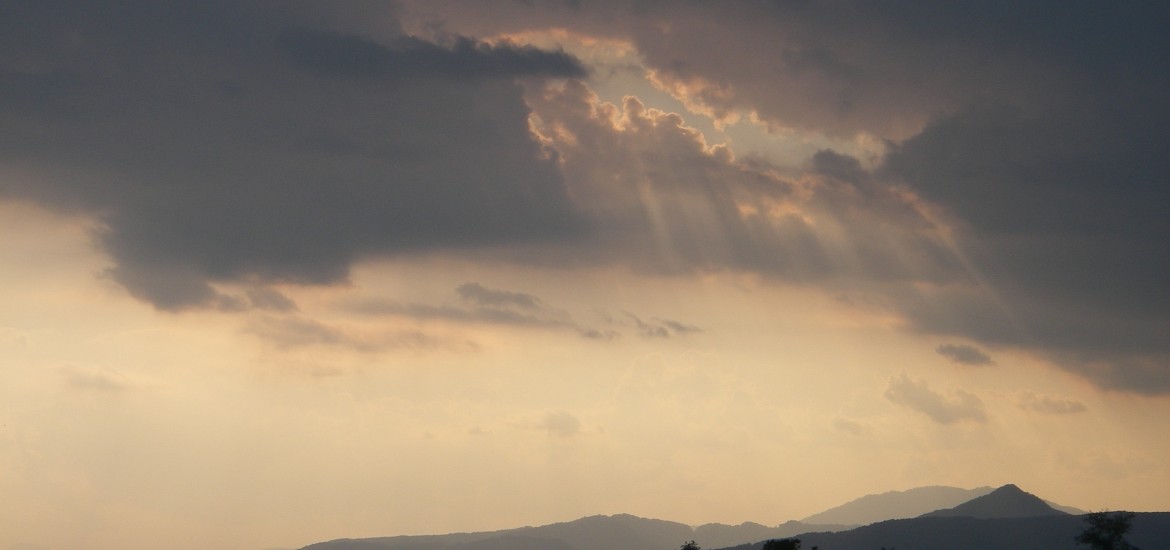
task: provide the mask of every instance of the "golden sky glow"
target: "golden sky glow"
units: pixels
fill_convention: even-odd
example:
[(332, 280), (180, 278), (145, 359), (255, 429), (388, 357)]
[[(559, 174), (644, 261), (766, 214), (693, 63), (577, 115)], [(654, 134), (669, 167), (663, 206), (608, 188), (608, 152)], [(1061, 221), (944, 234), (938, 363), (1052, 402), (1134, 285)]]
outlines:
[[(892, 99), (888, 121), (862, 101), (846, 117), (810, 98), (807, 117), (754, 96), (769, 73), (734, 81), (727, 73), (758, 67), (759, 60), (731, 60), (726, 73), (661, 60), (698, 47), (672, 40), (705, 27), (685, 14), (651, 47), (649, 23), (615, 22), (594, 12), (563, 22), (555, 9), (489, 17), (473, 6), (409, 3), (380, 23), (337, 16), (335, 26), (376, 43), (412, 33), (419, 42), (396, 52), (452, 64), (447, 74), (386, 56), (388, 69), (302, 55), (303, 51), (354, 46), (324, 32), (274, 35), (308, 77), (275, 62), (213, 92), (247, 102), (264, 81), (296, 87), (284, 100), (208, 109), (157, 149), (126, 156), (114, 144), (78, 161), (3, 150), (0, 175), (0, 549), (286, 549), (335, 538), (489, 530), (621, 513), (690, 523), (782, 523), (870, 493), (929, 485), (971, 487), (1012, 483), (1053, 502), (1088, 509), (1170, 509), (1170, 450), (1162, 348), (1147, 342), (1079, 348), (1035, 320), (1073, 318), (1084, 304), (1061, 302), (1063, 294), (1027, 294), (1029, 278), (1003, 276), (999, 268), (1027, 255), (973, 221), (980, 217), (916, 187), (919, 174), (889, 159), (915, 161), (915, 140), (952, 130)], [(143, 84), (142, 96), (126, 96), (127, 128), (158, 115), (142, 97), (169, 97)], [(49, 61), (0, 52), (0, 68), (50, 73)], [(1118, 321), (1165, 320), (1158, 303), (1116, 313)], [(201, 138), (222, 135), (224, 140), (266, 144), (227, 156)], [(0, 101), (0, 114), (24, 124), (40, 111)], [(922, 96), (948, 108), (953, 83), (932, 83)], [(589, 71), (581, 75), (531, 51), (566, 53)], [(243, 117), (257, 125), (303, 117), (311, 121), (257, 130), (224, 122)], [(465, 54), (489, 66), (488, 77), (440, 56)], [(279, 191), (262, 200), (249, 196), (249, 177)], [(1133, 365), (1148, 365), (1149, 391), (1132, 385)], [(35, 142), (60, 120), (47, 118), (22, 135)], [(317, 95), (340, 99), (327, 110), (299, 109)], [(797, 94), (837, 85), (830, 80), (791, 83)], [(470, 50), (435, 45), (452, 36), (470, 37)], [(421, 74), (414, 88), (377, 72)], [(194, 229), (159, 230), (190, 212)], [(532, 64), (499, 70), (490, 56), (515, 59)], [(178, 207), (142, 213), (137, 207), (173, 200)], [(289, 154), (274, 135), (310, 152)], [(873, 94), (886, 98), (896, 89), (874, 84)], [(261, 211), (256, 227), (239, 221)]]

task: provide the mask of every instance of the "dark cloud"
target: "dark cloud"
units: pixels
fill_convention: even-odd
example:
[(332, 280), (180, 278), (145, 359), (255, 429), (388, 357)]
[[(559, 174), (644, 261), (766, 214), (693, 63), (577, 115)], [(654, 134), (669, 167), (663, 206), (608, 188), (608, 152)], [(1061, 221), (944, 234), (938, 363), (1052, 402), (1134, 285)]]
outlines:
[[(321, 17), (321, 12), (346, 11), (348, 5), (274, 4), (258, 9), (233, 4), (133, 3), (93, 2), (78, 10), (48, 2), (7, 4), (0, 28), (0, 121), (7, 137), (0, 145), (0, 162), (9, 175), (0, 181), (0, 198), (31, 200), (54, 208), (86, 210), (98, 216), (103, 225), (97, 240), (116, 262), (108, 275), (138, 297), (164, 309), (234, 307), (216, 284), (224, 282), (327, 284), (346, 280), (350, 264), (360, 258), (424, 250), (569, 238), (582, 232), (585, 223), (568, 199), (554, 162), (531, 136), (520, 88), (504, 76), (579, 74), (579, 65), (563, 54), (459, 40), (449, 49), (401, 36), (366, 37), (311, 27), (345, 25), (346, 17)], [(384, 79), (351, 79), (322, 75), (289, 58), (288, 29), (297, 29), (296, 51), (306, 56), (319, 46), (324, 64), (342, 47), (303, 38), (312, 32), (393, 55), (394, 63), (379, 65)], [(423, 65), (445, 77), (437, 80), (418, 73)], [(393, 35), (394, 20), (384, 14), (384, 35)], [(376, 38), (407, 47), (379, 46)]]
[(788, 174), (762, 159), (735, 159), (726, 147), (711, 145), (679, 115), (648, 108), (636, 98), (627, 97), (620, 107), (602, 102), (580, 82), (571, 82), (531, 91), (527, 98), (538, 118), (537, 130), (558, 151), (566, 181), (582, 211), (595, 221), (590, 239), (568, 251), (541, 249), (532, 260), (571, 265), (575, 262), (622, 263), (656, 273), (681, 274), (733, 268), (811, 284), (852, 279), (953, 281), (965, 276), (960, 260), (952, 253), (939, 228), (920, 212), (918, 205), (896, 189), (881, 184), (859, 169), (859, 160), (827, 150), (818, 155), (820, 169), (833, 174)]
[(505, 43), (497, 45), (487, 44), (465, 37), (456, 37), (449, 48), (413, 37), (402, 37), (387, 46), (359, 36), (306, 28), (296, 28), (282, 32), (277, 42), (290, 57), (304, 67), (330, 75), (381, 78), (441, 77), (457, 79), (481, 78), (548, 77), (585, 77), (586, 71), (579, 61), (563, 52), (549, 52), (532, 47)]
[(902, 307), (922, 330), (970, 336), (982, 342), (1022, 346), (1041, 350), (1072, 371), (1088, 376), (1103, 387), (1150, 393), (1170, 392), (1170, 343), (1164, 331), (1170, 323), (1170, 294), (1164, 281), (1170, 280), (1170, 221), (1160, 205), (1170, 204), (1170, 143), (1158, 125), (1170, 124), (1164, 105), (1141, 115), (1103, 107), (1089, 110), (1030, 113), (1008, 107), (982, 107), (940, 119), (890, 152), (882, 171), (886, 176), (908, 184), (924, 197), (946, 208), (960, 229), (956, 234), (987, 290), (995, 293), (958, 293), (954, 288), (937, 297), (903, 301)]
[[(439, 37), (429, 41), (403, 34), (393, 8), (375, 3), (7, 3), (0, 7), (0, 197), (90, 213), (102, 222), (95, 239), (115, 263), (106, 275), (157, 308), (292, 309), (276, 296), (224, 291), (278, 283), (333, 284), (344, 281), (356, 260), (437, 250), (558, 266), (621, 264), (662, 275), (734, 269), (861, 296), (903, 316), (911, 330), (1036, 351), (1104, 388), (1150, 394), (1170, 394), (1170, 217), (1163, 212), (1170, 201), (1170, 54), (1164, 46), (1170, 11), (1158, 3), (952, 2), (598, 2), (576, 5), (539, 1), (528, 3), (406, 2)], [(630, 40), (659, 83), (696, 108), (721, 116), (750, 111), (770, 127), (849, 137), (861, 133), (886, 140), (888, 152), (872, 172), (858, 159), (827, 149), (811, 157), (805, 175), (711, 146), (678, 115), (648, 108), (634, 97), (615, 107), (600, 103), (582, 83), (516, 85), (514, 77), (581, 76), (584, 67), (563, 52), (538, 50), (496, 39), (510, 30), (562, 28)], [(469, 316), (519, 324), (555, 320), (506, 302), (448, 306), (396, 305), (408, 315)], [(640, 318), (647, 335), (678, 329)], [(565, 322), (586, 338), (605, 338), (607, 333)]]
[(962, 422), (986, 422), (987, 418), (982, 400), (971, 393), (956, 389), (948, 397), (930, 388), (925, 381), (912, 379), (905, 373), (891, 379), (885, 394), (890, 401), (924, 414), (939, 424), (947, 425)]
[(1007, 98), (1027, 106), (1096, 101), (1120, 91), (1127, 97), (1156, 97), (1157, 87), (1166, 85), (1164, 33), (1170, 14), (1157, 3), (1128, 3), (1104, 7), (1092, 2), (982, 2), (975, 7), (966, 2), (913, 0), (890, 5), (859, 0), (836, 2), (754, 2), (682, 3), (662, 0), (593, 2), (574, 7), (555, 0), (470, 6), (466, 2), (405, 2), (409, 8), (438, 14), (449, 28), (480, 35), (536, 28), (567, 27), (582, 32), (631, 40), (663, 86), (718, 116), (749, 110), (777, 128), (799, 128), (845, 136), (861, 131), (889, 138), (905, 138), (936, 114), (961, 108), (975, 101)]
[(989, 355), (974, 346), (966, 345), (945, 344), (937, 347), (936, 352), (948, 358), (953, 362), (965, 365), (978, 366), (994, 365), (995, 363)]
[[(846, 282), (853, 292), (878, 294), (916, 330), (1033, 350), (1104, 388), (1150, 394), (1170, 393), (1170, 286), (1170, 218), (1163, 210), (1170, 201), (1170, 71), (1170, 52), (1164, 45), (1170, 10), (1152, 3), (1101, 5), (1090, 2), (901, 2), (894, 6), (861, 1), (687, 4), (668, 2), (601, 2), (570, 9), (557, 2), (539, 2), (496, 17), (476, 10), (437, 10), (456, 28), (474, 34), (492, 28), (547, 28), (560, 22), (581, 31), (631, 40), (660, 84), (696, 108), (720, 117), (751, 111), (770, 126), (848, 137), (861, 132), (888, 139), (889, 150), (876, 173), (867, 173), (857, 160), (827, 150), (811, 158), (810, 169), (830, 181), (799, 209), (809, 217), (766, 222), (741, 214), (759, 206), (735, 195), (739, 213), (725, 207), (729, 195), (707, 192), (705, 217), (719, 229), (696, 238), (695, 205), (665, 197), (655, 205), (646, 234), (658, 239), (644, 250), (667, 250), (688, 266), (728, 266), (759, 271), (790, 280)], [(815, 206), (834, 213), (850, 252), (844, 256), (809, 227)], [(904, 201), (890, 199), (898, 188), (910, 193), (947, 228), (932, 230)], [(678, 173), (656, 166), (642, 180), (660, 175), (686, 183), (703, 165), (682, 163)], [(887, 224), (918, 229), (893, 237)], [(568, 158), (565, 177), (574, 178), (572, 158)]]

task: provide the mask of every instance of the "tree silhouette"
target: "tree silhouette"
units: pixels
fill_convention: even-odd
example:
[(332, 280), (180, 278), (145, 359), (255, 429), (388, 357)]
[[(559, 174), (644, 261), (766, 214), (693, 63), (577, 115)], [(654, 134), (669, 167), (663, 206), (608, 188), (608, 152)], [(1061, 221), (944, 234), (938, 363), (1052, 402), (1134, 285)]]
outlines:
[(680, 550), (701, 550), (701, 547), (693, 540), (683, 544), (680, 548)]
[(1138, 548), (1129, 544), (1123, 536), (1131, 529), (1131, 522), (1135, 515), (1131, 512), (1103, 512), (1091, 513), (1085, 516), (1086, 528), (1075, 539), (1078, 543), (1088, 545), (1094, 550), (1138, 550)]
[(796, 538), (790, 539), (773, 539), (766, 541), (763, 547), (763, 550), (800, 550), (801, 540)]

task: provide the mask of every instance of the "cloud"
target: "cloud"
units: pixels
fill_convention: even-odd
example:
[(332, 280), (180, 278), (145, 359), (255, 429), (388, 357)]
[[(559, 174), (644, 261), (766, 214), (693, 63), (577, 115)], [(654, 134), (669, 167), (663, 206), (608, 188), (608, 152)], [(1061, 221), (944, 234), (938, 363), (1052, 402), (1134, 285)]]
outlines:
[[(786, 280), (810, 283), (855, 279), (952, 281), (965, 276), (960, 260), (951, 253), (939, 227), (930, 221), (911, 198), (858, 172), (852, 182), (817, 173), (792, 174), (759, 158), (736, 159), (725, 145), (709, 145), (701, 132), (687, 125), (680, 115), (646, 107), (638, 98), (626, 97), (620, 106), (602, 101), (582, 83), (572, 81), (534, 89), (526, 96), (536, 115), (536, 132), (558, 152), (566, 182), (582, 212), (592, 220), (593, 231), (574, 248), (557, 250), (542, 248), (526, 260), (569, 265), (580, 263), (618, 263), (662, 274), (682, 274), (729, 269), (751, 271)], [(858, 159), (824, 150), (820, 167), (838, 177), (844, 172), (830, 172), (828, 164), (856, 165)]]
[[(67, 11), (39, 1), (14, 6), (0, 22), (0, 120), (7, 138), (0, 145), (0, 200), (22, 200), (96, 217), (95, 241), (114, 263), (105, 275), (157, 309), (290, 310), (296, 305), (257, 289), (234, 295), (225, 288), (344, 284), (355, 261), (433, 252), (561, 267), (618, 265), (658, 276), (741, 270), (881, 302), (915, 331), (1031, 350), (1106, 389), (1156, 395), (1170, 394), (1170, 296), (1163, 281), (1170, 279), (1167, 137), (1170, 79), (1161, 45), (1166, 12), (1152, 3), (1105, 8), (1006, 2), (977, 8), (910, 1), (893, 10), (851, 1), (828, 3), (658, 3), (404, 3), (427, 13), (433, 40), (403, 33), (394, 8), (375, 4), (286, 4), (261, 10), (244, 5), (92, 2)], [(575, 78), (585, 74), (580, 59), (500, 39), (503, 32), (554, 27), (631, 43), (654, 80), (696, 110), (727, 119), (747, 115), (788, 136), (880, 139), (887, 152), (865, 160), (825, 148), (802, 167), (781, 166), (711, 143), (679, 114), (653, 109), (634, 97), (606, 104)], [(1025, 23), (1056, 8), (1063, 16), (1041, 29)], [(499, 322), (526, 322), (517, 308), (496, 307)], [(640, 320), (647, 335), (662, 334), (669, 324)], [(605, 337), (605, 332), (578, 326), (585, 337)]]
[(578, 60), (560, 51), (551, 52), (509, 43), (486, 44), (467, 37), (455, 37), (448, 47), (412, 37), (400, 37), (388, 46), (360, 36), (301, 27), (287, 30), (279, 35), (278, 44), (295, 62), (304, 67), (327, 75), (378, 78), (444, 77), (453, 79), (533, 77), (585, 77), (587, 72)]
[(1056, 397), (1044, 395), (1039, 395), (1029, 392), (1022, 395), (1019, 401), (1019, 407), (1025, 410), (1047, 414), (1063, 415), (1074, 414), (1087, 411), (1087, 406), (1083, 403), (1074, 399)]
[[(475, 281), (459, 284), (455, 289), (455, 294), (464, 305), (438, 305), (418, 303), (402, 303), (391, 300), (380, 299), (364, 300), (351, 306), (353, 311), (370, 315), (391, 315), (423, 320), (433, 319), (467, 323), (476, 323), (570, 331), (585, 339), (606, 342), (620, 338), (622, 334), (617, 330), (587, 326), (577, 321), (566, 311), (552, 307), (537, 296), (525, 293), (486, 287)], [(698, 327), (665, 319), (653, 318), (648, 324), (631, 314), (626, 314), (639, 322), (639, 332), (654, 329), (662, 332), (662, 336), (699, 331)]]
[(536, 427), (547, 432), (551, 436), (561, 437), (566, 438), (575, 436), (580, 434), (582, 425), (579, 419), (570, 413), (562, 410), (547, 412), (542, 419), (537, 423)]
[(101, 392), (123, 392), (136, 386), (127, 376), (114, 369), (106, 367), (84, 368), (70, 365), (61, 369), (60, 373), (67, 385), (76, 389)]
[(633, 321), (638, 332), (642, 337), (649, 338), (665, 338), (699, 332), (703, 332), (701, 328), (672, 320), (655, 317), (645, 321), (636, 315), (628, 312), (622, 312), (626, 317)]
[(481, 323), (563, 329), (582, 330), (566, 312), (549, 306), (538, 297), (528, 294), (485, 287), (475, 281), (461, 284), (455, 288), (455, 293), (465, 306), (406, 303), (380, 299), (362, 301), (353, 307), (354, 311), (377, 315), (397, 315), (419, 319), (438, 319), (471, 323)]
[[(0, 26), (6, 53), (0, 57), (0, 119), (9, 138), (0, 147), (0, 163), (21, 176), (0, 178), (0, 198), (29, 200), (51, 208), (86, 211), (100, 220), (97, 242), (115, 262), (107, 274), (136, 297), (169, 311), (203, 306), (231, 310), (243, 300), (221, 291), (220, 283), (336, 284), (347, 279), (351, 263), (361, 258), (407, 254), (413, 251), (567, 239), (584, 231), (584, 221), (567, 196), (555, 162), (532, 137), (520, 88), (509, 77), (580, 75), (580, 65), (564, 54), (505, 44), (487, 45), (460, 38), (448, 48), (393, 33), (394, 19), (386, 13), (381, 36), (329, 30), (353, 20), (334, 16), (346, 6), (283, 6), (262, 10), (228, 4), (192, 6), (95, 2), (63, 14), (49, 4), (31, 3), (9, 11)], [(342, 78), (321, 68), (346, 62), (374, 64), (340, 71), (376, 70), (380, 78)], [(367, 48), (374, 61), (342, 55)], [(305, 70), (306, 56), (317, 60), (316, 70)]]
[(456, 293), (464, 300), (478, 306), (513, 306), (529, 310), (538, 310), (546, 308), (544, 304), (538, 297), (527, 294), (486, 288), (474, 282), (460, 284), (456, 289)]
[(950, 359), (954, 362), (962, 365), (979, 366), (995, 365), (995, 361), (981, 350), (973, 346), (967, 345), (944, 344), (937, 347), (936, 352)]
[(836, 429), (855, 436), (867, 435), (871, 433), (870, 427), (857, 421), (841, 417), (835, 417), (832, 422), (832, 426)]
[(584, 338), (603, 341), (611, 341), (621, 337), (621, 333), (613, 330), (605, 329), (583, 328), (578, 327), (578, 334)]
[[(824, 285), (837, 284), (888, 304), (913, 330), (1029, 349), (1105, 389), (1147, 394), (1170, 394), (1170, 296), (1163, 281), (1170, 279), (1170, 224), (1162, 206), (1170, 202), (1166, 129), (1170, 124), (1170, 76), (1162, 43), (1168, 13), (1157, 4), (1099, 6), (1048, 2), (982, 4), (974, 9), (959, 3), (906, 2), (892, 8), (862, 1), (798, 3), (719, 2), (714, 3), (616, 2), (571, 5), (555, 2), (487, 6), (426, 2), (451, 30), (483, 35), (556, 27), (631, 43), (654, 81), (694, 111), (728, 121), (748, 116), (785, 135), (881, 139), (888, 150), (871, 172), (855, 159), (827, 150), (809, 160), (821, 183), (744, 159), (729, 162), (676, 123), (681, 119), (628, 102), (616, 110), (582, 100), (576, 89), (529, 101), (549, 129), (541, 132), (561, 154), (567, 179), (584, 207), (591, 210), (609, 252), (623, 250), (636, 266), (666, 271), (724, 267)], [(1041, 29), (1027, 22), (1060, 12)], [(594, 154), (608, 170), (586, 161)]]
[[(983, 4), (974, 9), (964, 4), (912, 1), (891, 8), (860, 0), (828, 3), (734, 2), (680, 4), (673, 2), (599, 2), (577, 5), (558, 2), (469, 6), (465, 2), (406, 2), (405, 7), (425, 6), (427, 11), (440, 13), (449, 28), (484, 34), (556, 27), (631, 41), (659, 84), (696, 110), (726, 118), (751, 114), (778, 129), (792, 128), (848, 136), (864, 131), (883, 138), (902, 139), (915, 132), (934, 114), (953, 111), (979, 100), (1011, 99), (1029, 107), (1091, 101), (1119, 92), (1148, 99), (1167, 83), (1164, 54), (1151, 46), (1161, 38), (1167, 15), (1157, 6), (1071, 6), (1053, 1)], [(1062, 14), (1040, 30), (1030, 23), (1058, 10)]]
[(899, 301), (913, 324), (929, 332), (963, 335), (982, 342), (1036, 349), (1066, 369), (1087, 377), (1101, 387), (1143, 393), (1170, 392), (1170, 344), (1161, 328), (1170, 322), (1170, 298), (1163, 281), (1170, 277), (1170, 259), (1163, 244), (1170, 239), (1170, 223), (1156, 205), (1170, 203), (1170, 188), (1157, 182), (1170, 181), (1170, 162), (1156, 147), (1159, 131), (1150, 119), (1170, 121), (1157, 111), (1128, 117), (1098, 109), (1033, 113), (1007, 107), (981, 107), (936, 120), (921, 133), (890, 151), (881, 172), (908, 184), (959, 220), (956, 235), (984, 284), (978, 292), (942, 288), (937, 295)]
[(295, 311), (298, 309), (296, 303), (283, 294), (275, 290), (268, 288), (256, 288), (247, 290), (245, 295), (252, 307), (258, 309), (286, 312), (291, 311)]
[(959, 389), (953, 390), (949, 398), (931, 389), (926, 382), (913, 380), (907, 374), (903, 373), (891, 379), (885, 393), (886, 398), (892, 402), (909, 408), (927, 416), (938, 424), (947, 425), (963, 422), (986, 422), (987, 418), (983, 403), (977, 396)]
[(284, 350), (312, 347), (323, 347), (344, 349), (361, 353), (379, 353), (391, 350), (413, 349), (418, 350), (441, 349), (464, 351), (476, 349), (476, 345), (469, 341), (460, 341), (431, 335), (419, 330), (399, 329), (391, 330), (379, 329), (373, 330), (334, 325), (301, 316), (287, 315), (283, 316), (265, 316), (251, 322), (247, 331), (264, 340)]

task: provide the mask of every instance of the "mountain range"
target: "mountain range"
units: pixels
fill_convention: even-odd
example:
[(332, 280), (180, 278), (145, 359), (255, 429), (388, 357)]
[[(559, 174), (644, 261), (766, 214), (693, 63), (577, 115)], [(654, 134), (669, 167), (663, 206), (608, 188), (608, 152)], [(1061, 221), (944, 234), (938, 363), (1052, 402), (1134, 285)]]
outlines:
[[(800, 537), (806, 548), (819, 547), (826, 550), (897, 548), (904, 550), (918, 548), (966, 550), (979, 548), (1075, 550), (1074, 536), (1083, 528), (1083, 517), (1059, 509), (1011, 484), (995, 488), (962, 489), (950, 487), (929, 487), (870, 495), (797, 521), (791, 521), (772, 527), (749, 522), (738, 525), (709, 524), (693, 527), (677, 522), (643, 518), (625, 514), (592, 516), (569, 522), (488, 532), (336, 540), (308, 545), (301, 550), (671, 550), (692, 539), (704, 548), (744, 550), (760, 548), (767, 539)], [(1144, 548), (1170, 548), (1170, 513), (1137, 514), (1130, 541)], [(865, 525), (820, 522), (836, 520), (863, 520), (877, 518)]]

